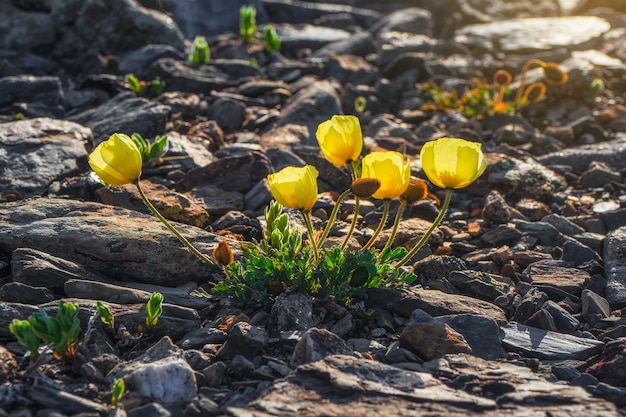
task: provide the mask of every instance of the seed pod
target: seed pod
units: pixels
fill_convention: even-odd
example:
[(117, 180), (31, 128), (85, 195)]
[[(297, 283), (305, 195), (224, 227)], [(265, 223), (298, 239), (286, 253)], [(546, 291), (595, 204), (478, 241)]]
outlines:
[(227, 241), (221, 240), (216, 247), (213, 252), (213, 256), (216, 262), (217, 263), (224, 266), (227, 266), (234, 262), (234, 258), (233, 253)]
[(424, 180), (418, 179), (410, 179), (409, 185), (407, 189), (400, 197), (400, 199), (406, 201), (407, 204), (411, 204), (421, 200), (425, 199), (428, 194), (428, 189), (427, 185)]
[(353, 181), (351, 187), (351, 192), (355, 195), (361, 198), (369, 198), (379, 189), (380, 185), (380, 181), (375, 178), (360, 178)]

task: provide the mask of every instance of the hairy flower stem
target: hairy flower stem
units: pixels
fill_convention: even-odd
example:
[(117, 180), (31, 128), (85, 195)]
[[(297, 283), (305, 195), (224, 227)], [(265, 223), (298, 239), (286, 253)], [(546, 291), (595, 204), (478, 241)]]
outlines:
[(318, 242), (317, 241), (317, 246), (321, 249), (330, 231), (335, 220), (341, 204), (344, 199), (351, 193), (350, 189), (345, 191), (338, 197), (334, 207), (329, 217), (328, 221), (322, 234)]
[(355, 229), (356, 223), (358, 219), (360, 204), (360, 199), (357, 195), (355, 198), (355, 203), (353, 217), (350, 228), (341, 246), (341, 247), (342, 252), (345, 248), (353, 233)]
[(442, 220), (446, 213), (450, 202), (453, 189), (447, 188), (444, 201), (440, 211), (437, 217), (434, 221), (431, 226), (418, 242), (398, 263), (394, 265), (394, 269), (402, 266), (411, 259), (420, 248), (425, 244), (432, 233), (438, 226)]
[(362, 249), (369, 249), (374, 243), (378, 236), (384, 228), (386, 222), (388, 217), (390, 204), (391, 200), (386, 198), (383, 202), (383, 211), (381, 219), (379, 225), (370, 239)]
[(307, 230), (310, 243), (312, 247), (314, 256), (314, 260), (316, 264), (319, 260), (318, 248), (315, 240), (314, 231), (312, 224), (311, 217), (311, 212), (302, 210), (301, 213), (303, 216)]
[(143, 191), (140, 185), (138, 180), (134, 183), (137, 188), (141, 198), (150, 211), (182, 242), (187, 248), (201, 260), (207, 264), (214, 265), (214, 262), (206, 256), (200, 252), (179, 232), (173, 227), (169, 221), (165, 219), (149, 200)]
[(398, 228), (400, 222), (405, 208), (406, 206), (406, 202), (405, 200), (401, 200), (400, 206), (398, 208), (390, 236), (387, 242), (383, 248), (381, 252), (381, 253), (387, 249), (391, 246), (395, 238)]
[(520, 73), (520, 84), (517, 91), (515, 101), (515, 107), (519, 106), (521, 99), (522, 99), (525, 87), (525, 81), (526, 75), (532, 65), (536, 65), (542, 67), (545, 65), (545, 62), (538, 59), (529, 59), (523, 66)]

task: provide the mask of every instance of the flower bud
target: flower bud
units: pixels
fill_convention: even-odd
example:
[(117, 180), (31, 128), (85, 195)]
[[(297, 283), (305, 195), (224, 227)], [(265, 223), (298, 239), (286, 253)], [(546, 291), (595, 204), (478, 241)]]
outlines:
[(401, 200), (406, 201), (407, 204), (411, 204), (421, 200), (425, 199), (428, 194), (428, 189), (427, 185), (424, 180), (418, 179), (412, 179), (409, 181), (409, 185), (407, 189), (400, 197)]
[(542, 65), (545, 80), (550, 84), (555, 85), (562, 85), (568, 81), (568, 74), (563, 70), (559, 67), (559, 65), (553, 62), (550, 62)]
[(353, 194), (360, 198), (369, 198), (379, 189), (380, 185), (380, 181), (375, 178), (358, 178), (352, 182), (350, 189)]
[(215, 261), (220, 265), (227, 266), (234, 262), (234, 258), (233, 253), (227, 241), (221, 240), (215, 248), (213, 252), (213, 256)]

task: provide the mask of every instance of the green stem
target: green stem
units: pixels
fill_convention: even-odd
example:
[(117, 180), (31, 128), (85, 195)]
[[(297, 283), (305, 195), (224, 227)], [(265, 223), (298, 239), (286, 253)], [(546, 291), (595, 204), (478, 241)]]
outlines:
[(211, 265), (214, 265), (214, 262), (206, 256), (200, 252), (179, 232), (171, 225), (169, 221), (165, 219), (150, 201), (144, 193), (139, 183), (139, 179), (134, 183), (137, 188), (141, 198), (150, 211), (182, 242), (188, 249), (204, 262)]
[(383, 202), (383, 211), (381, 219), (379, 225), (370, 239), (362, 249), (369, 249), (374, 243), (378, 236), (384, 228), (389, 213), (389, 209), (391, 200), (386, 198)]
[(314, 255), (315, 263), (319, 262), (319, 257), (317, 245), (315, 240), (314, 231), (312, 224), (310, 215), (310, 211), (302, 211), (301, 212), (303, 216), (309, 237), (309, 241), (312, 247)]
[(355, 196), (355, 205), (354, 210), (353, 217), (350, 228), (341, 246), (341, 250), (343, 251), (351, 237), (355, 229), (356, 223), (358, 219), (360, 204), (360, 198), (357, 196)]
[(338, 198), (332, 211), (331, 212), (329, 219), (321, 236), (317, 244), (321, 251), (321, 249), (327, 237), (336, 218), (339, 209), (342, 202), (350, 193), (350, 188), (341, 194)]
[(417, 252), (427, 241), (430, 236), (433, 232), (439, 225), (448, 209), (451, 198), (452, 193), (452, 189), (448, 188), (446, 191), (444, 202), (439, 213), (437, 217), (428, 230), (422, 237), (418, 243), (393, 267), (397, 268), (402, 266), (414, 256)]
[(401, 220), (404, 210), (406, 206), (406, 200), (401, 200), (400, 206), (398, 208), (391, 233), (389, 238), (387, 242), (383, 248), (381, 252), (384, 251), (392, 245), (394, 239), (398, 229), (399, 224)]

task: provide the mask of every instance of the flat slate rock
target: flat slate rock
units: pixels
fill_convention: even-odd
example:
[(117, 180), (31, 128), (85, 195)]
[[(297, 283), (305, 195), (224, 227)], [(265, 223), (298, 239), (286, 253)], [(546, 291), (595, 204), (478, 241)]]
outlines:
[(591, 16), (574, 16), (576, 17), (512, 19), (508, 20), (467, 26), (456, 32), (456, 41), (477, 48), (497, 49), (506, 53), (528, 53), (553, 50), (558, 48), (581, 49), (595, 46), (595, 42), (600, 42), (602, 35), (611, 30), (611, 25), (606, 20)]
[[(419, 370), (407, 370), (377, 362), (341, 355), (333, 355), (319, 361), (303, 365), (286, 377), (274, 383), (244, 409), (236, 406), (227, 408), (226, 415), (234, 417), (304, 416), (375, 416), (386, 415), (402, 417), (428, 415), (463, 417), (470, 415), (492, 416), (515, 415), (540, 416), (551, 415), (618, 416), (616, 409), (612, 403), (592, 396), (582, 388), (552, 383), (534, 374), (530, 369), (504, 363), (485, 361), (469, 355), (448, 355), (436, 365), (471, 385), (473, 394), (447, 386), (430, 374)], [(482, 393), (482, 397), (473, 393)], [(504, 387), (506, 392), (499, 391)]]
[(85, 171), (87, 163), (87, 152), (85, 145), (94, 138), (90, 129), (72, 122), (46, 118), (37, 118), (0, 124), (0, 192), (7, 191), (16, 191), (24, 198), (43, 193), (55, 179)]
[[(105, 271), (109, 277), (123, 281), (133, 281), (174, 287), (189, 281), (206, 282), (215, 270), (194, 255), (154, 217), (133, 211), (100, 204), (52, 198), (35, 198), (14, 203), (0, 204), (0, 251), (11, 252), (18, 248), (31, 248), (75, 263), (91, 271)], [(174, 222), (175, 227), (204, 254), (210, 254), (220, 238), (199, 228)], [(234, 249), (238, 248), (237, 242), (229, 242)]]
[(504, 332), (503, 347), (509, 351), (518, 352), (525, 356), (548, 360), (561, 360), (574, 359), (583, 360), (601, 352), (604, 346), (604, 343), (591, 339), (582, 338), (566, 334), (549, 331), (528, 326), (515, 322), (511, 322), (501, 328)]
[(607, 281), (606, 296), (607, 300), (613, 308), (622, 307), (626, 305), (626, 260), (624, 254), (626, 251), (626, 227), (622, 227), (610, 233), (607, 237), (604, 249), (605, 270), (606, 270), (608, 282)]

